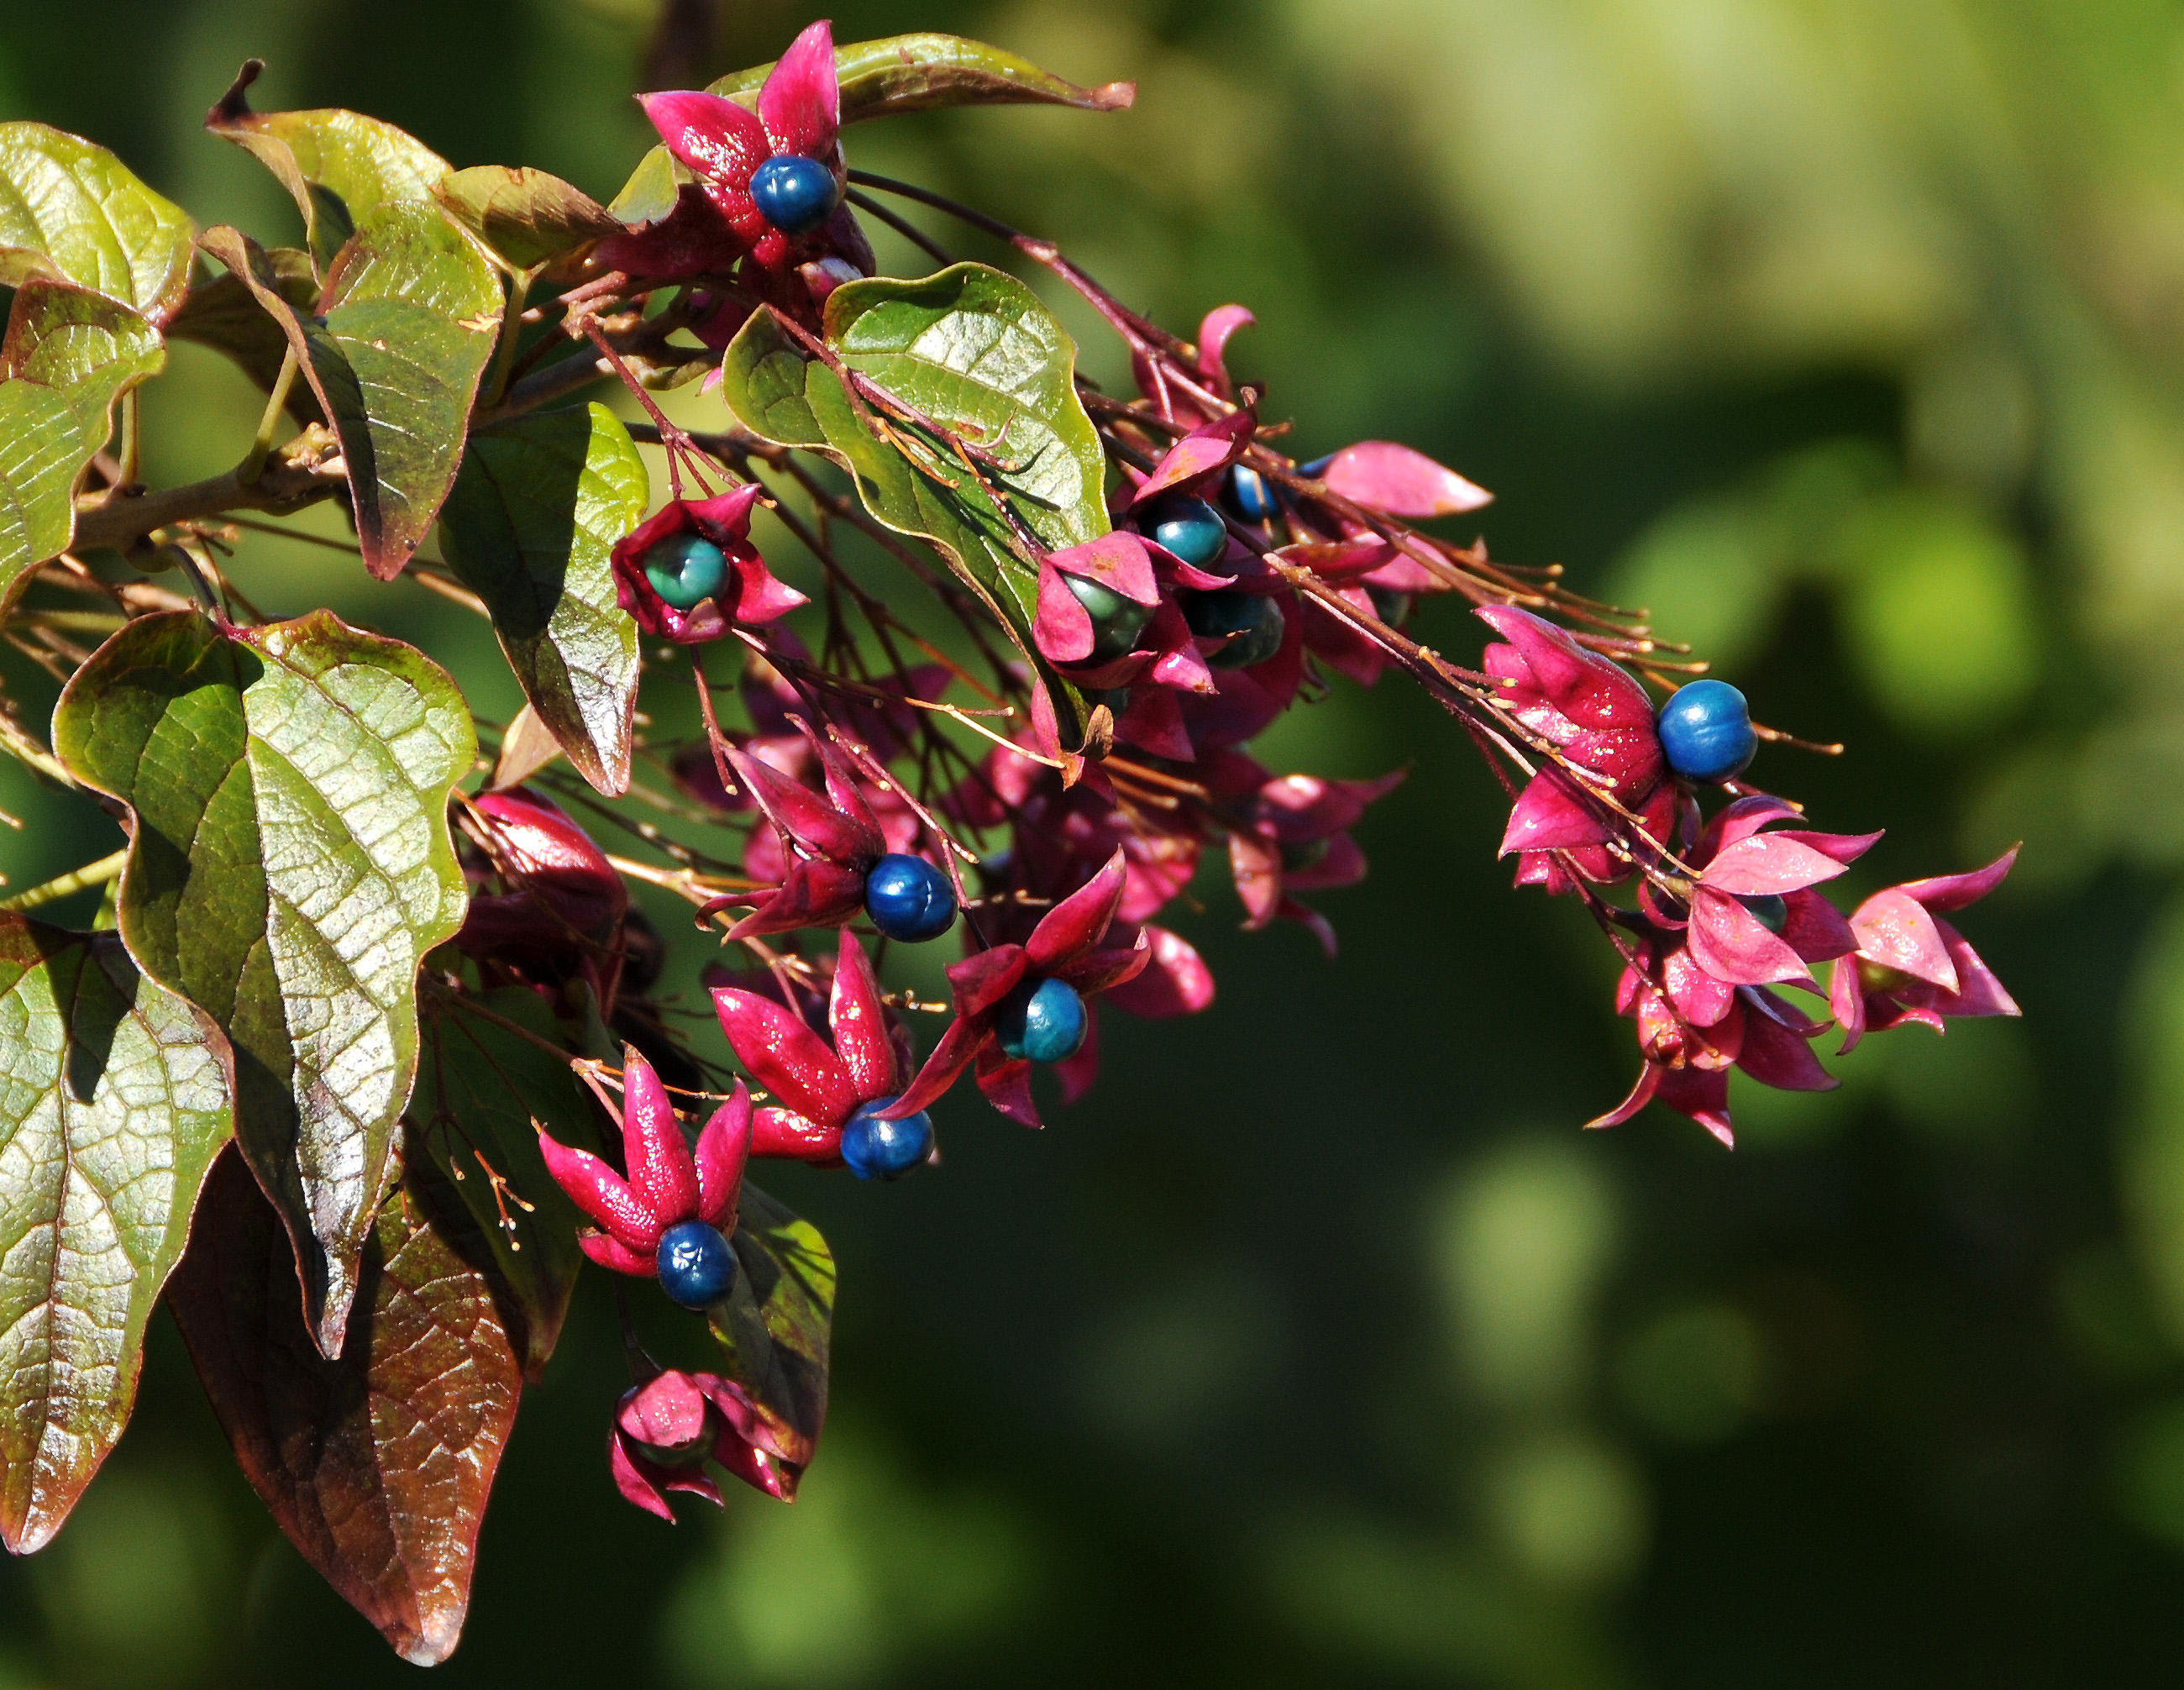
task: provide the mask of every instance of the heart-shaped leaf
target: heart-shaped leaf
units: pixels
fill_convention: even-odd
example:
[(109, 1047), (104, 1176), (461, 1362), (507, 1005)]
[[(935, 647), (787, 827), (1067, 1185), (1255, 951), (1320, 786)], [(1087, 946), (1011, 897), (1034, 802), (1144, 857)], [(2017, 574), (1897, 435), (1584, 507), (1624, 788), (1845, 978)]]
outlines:
[(136, 1394), (146, 1321), (187, 1236), (190, 1214), (214, 1154), (230, 1135), (231, 1115), (225, 1043), (201, 1014), (142, 977), (114, 937), (65, 932), (14, 914), (0, 913), (0, 1150), (7, 1172), (0, 1188), (0, 1535), (13, 1553), (36, 1551), (52, 1537), (121, 1432)]
[(311, 1320), (327, 1353), (338, 1352), (364, 1245), (392, 1169), (396, 1125), (410, 1095), (419, 1051), (415, 981), (421, 958), (459, 928), (467, 901), (445, 817), (451, 788), (476, 756), (471, 722), (452, 679), (412, 647), (349, 628), (327, 611), (264, 627), (223, 630), (192, 611), (139, 617), (103, 645), (64, 690), (53, 727), (55, 749), (77, 779), (129, 806), (133, 832), (120, 895), (120, 934), (141, 968), (214, 1017), (236, 1048), (237, 1136), (254, 1170), (289, 1224)]
[(209, 230), (202, 244), (241, 280), (282, 331), (343, 443), (363, 558), (370, 572), (385, 580), (400, 573), (436, 516), (458, 470), (470, 409), (498, 333), (503, 294), (491, 267), (473, 243), (429, 203), (394, 203), (376, 209), (332, 264), (316, 317), (300, 313), (283, 298), (265, 252), (230, 228)]
[[(1096, 112), (1128, 108), (1135, 99), (1135, 84), (1115, 81), (1091, 90), (1074, 85), (1002, 48), (947, 33), (921, 32), (842, 45), (834, 53), (844, 125), (916, 111), (959, 106), (1035, 103), (1060, 104)], [(725, 76), (710, 85), (709, 92), (733, 98), (754, 98), (774, 65), (771, 63)]]
[(569, 183), (546, 172), (530, 168), (488, 165), (451, 172), (435, 186), (434, 195), (446, 212), (474, 234), (514, 273), (532, 273), (578, 252), (602, 237), (620, 232), (624, 226), (604, 207)]
[[(1038, 572), (980, 478), (1006, 498), (1018, 521), (1050, 550), (1080, 544), (1109, 531), (1102, 491), (1104, 461), (1096, 433), (1074, 390), (1074, 342), (1025, 284), (988, 266), (963, 263), (918, 282), (876, 279), (839, 287), (826, 304), (826, 338), (844, 364), (1000, 460), (977, 473), (916, 426), (887, 416), (890, 438), (875, 431), (851, 403), (838, 376), (787, 333), (770, 312), (755, 313), (731, 343), (723, 360), (722, 397), (745, 427), (776, 443), (823, 451), (853, 472), (866, 507), (887, 527), (934, 541), (956, 574), (992, 609), (1047, 685), (1061, 722), (1084, 722), (1085, 704), (1037, 651), (1029, 634), (1037, 614)], [(922, 449), (915, 462), (898, 442), (907, 438)], [(876, 400), (865, 411), (886, 416)]]
[(526, 416), (472, 436), (458, 481), (441, 513), (442, 551), (461, 580), (487, 603), (504, 650), (538, 718), (550, 729), (575, 766), (599, 790), (616, 795), (627, 788), (632, 727), (638, 678), (638, 641), (636, 621), (618, 605), (611, 561), (611, 547), (642, 520), (649, 498), (646, 469), (626, 430), (604, 406), (593, 405)]
[[(291, 345), (287, 332), (239, 277), (229, 273), (205, 280), (192, 288), (181, 309), (167, 327), (168, 337), (209, 346), (233, 360), (263, 392), (271, 391)], [(320, 287), (309, 255), (296, 248), (264, 249), (265, 271), (272, 288), (299, 317), (315, 314)], [(309, 382), (292, 385), (287, 408), (300, 423), (323, 420)]]
[(468, 1213), (424, 1157), (390, 1195), (365, 1250), (358, 1316), (337, 1358), (321, 1357), (298, 1314), (295, 1282), (280, 1222), (237, 1157), (221, 1157), (207, 1185), (188, 1252), (170, 1286), (169, 1301), (188, 1351), (247, 1479), (303, 1555), (413, 1664), (436, 1665), (454, 1650), (467, 1608), (479, 1522), (518, 1407), (522, 1376), (481, 1261), (488, 1258)]
[(727, 1352), (722, 1373), (742, 1387), (780, 1438), (783, 1456), (800, 1469), (809, 1464), (825, 1419), (828, 1389), (829, 1347), (837, 1275), (832, 1252), (816, 1228), (747, 1182), (739, 1199), (738, 1224), (732, 1241), (741, 1269), (730, 1298), (710, 1316), (712, 1330)]
[(250, 108), (246, 93), (264, 68), (255, 59), (246, 63), (225, 96), (206, 115), (206, 128), (248, 149), (283, 183), (305, 220), (309, 248), (319, 262), (326, 264), (380, 209), (401, 202), (430, 204), (432, 188), (449, 170), (447, 161), (399, 127), (340, 108), (260, 114)]
[(38, 276), (74, 283), (131, 306), (155, 324), (163, 325), (180, 306), (187, 287), (195, 226), (179, 208), (149, 189), (105, 148), (41, 123), (0, 122), (0, 285), (16, 286)]
[(576, 1240), (586, 1219), (549, 1174), (538, 1147), (537, 1128), (542, 1125), (562, 1145), (599, 1150), (595, 1110), (566, 1058), (545, 1048), (560, 1041), (551, 1010), (538, 994), (524, 987), (508, 987), (471, 999), (437, 998), (425, 1022), (424, 1057), (409, 1112), (411, 1159), (422, 1150), (448, 1172), (493, 1254), (499, 1285), (516, 1316), (510, 1333), (529, 1377), (537, 1378), (555, 1347), (583, 1258)]

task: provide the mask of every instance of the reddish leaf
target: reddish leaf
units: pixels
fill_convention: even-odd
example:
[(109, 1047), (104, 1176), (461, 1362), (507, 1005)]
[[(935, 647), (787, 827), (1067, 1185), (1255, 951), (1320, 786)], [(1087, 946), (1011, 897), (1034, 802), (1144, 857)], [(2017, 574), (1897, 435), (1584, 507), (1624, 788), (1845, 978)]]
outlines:
[(281, 1223), (237, 1156), (222, 1156), (206, 1186), (188, 1252), (170, 1284), (170, 1301), (189, 1352), (246, 1476), (304, 1556), (413, 1664), (437, 1665), (455, 1648), (467, 1607), (478, 1525), (521, 1395), (521, 1370), (486, 1276), (472, 1263), (490, 1259), (461, 1206), (422, 1165), (413, 1167), (387, 1201), (365, 1257), (361, 1286), (340, 1357), (322, 1358), (301, 1319), (292, 1255)]

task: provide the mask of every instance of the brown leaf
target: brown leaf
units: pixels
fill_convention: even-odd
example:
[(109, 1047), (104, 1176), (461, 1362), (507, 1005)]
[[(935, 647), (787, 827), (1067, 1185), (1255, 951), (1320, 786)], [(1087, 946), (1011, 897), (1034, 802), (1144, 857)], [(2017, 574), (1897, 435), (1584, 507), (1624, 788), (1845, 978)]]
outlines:
[(169, 1300), (189, 1352), (247, 1477), (302, 1554), (414, 1665), (437, 1665), (454, 1649), (467, 1608), (479, 1523), (521, 1395), (521, 1370), (486, 1276), (473, 1263), (488, 1259), (466, 1213), (426, 1167), (410, 1169), (388, 1200), (365, 1255), (362, 1280), (343, 1353), (332, 1361), (320, 1355), (301, 1318), (292, 1258), (281, 1224), (237, 1155), (222, 1155), (199, 1205), (189, 1250), (170, 1284)]

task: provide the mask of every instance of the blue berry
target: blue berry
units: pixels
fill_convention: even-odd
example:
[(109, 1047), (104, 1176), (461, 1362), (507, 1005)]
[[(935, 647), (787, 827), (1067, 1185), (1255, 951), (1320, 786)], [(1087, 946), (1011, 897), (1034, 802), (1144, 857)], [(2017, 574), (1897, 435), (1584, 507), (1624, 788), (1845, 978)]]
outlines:
[(816, 159), (785, 153), (766, 160), (752, 173), (748, 190), (760, 214), (783, 234), (800, 235), (824, 225), (839, 203), (840, 186), (830, 168)]
[(1153, 606), (1143, 605), (1099, 582), (1061, 572), (1061, 580), (1093, 622), (1094, 642), (1087, 661), (1096, 663), (1111, 662), (1130, 651), (1153, 614)]
[(718, 1229), (701, 1220), (692, 1219), (672, 1225), (662, 1235), (656, 1254), (656, 1270), (662, 1287), (671, 1299), (686, 1308), (700, 1311), (722, 1301), (733, 1286), (738, 1266), (729, 1241)]
[(1780, 935), (1787, 924), (1789, 912), (1786, 899), (1781, 895), (1745, 895), (1739, 900), (1753, 917), (1771, 933)]
[(644, 575), (662, 600), (675, 609), (688, 611), (716, 594), (725, 583), (728, 572), (726, 555), (719, 546), (699, 534), (686, 532), (665, 538), (649, 549), (642, 561)]
[(944, 872), (924, 859), (903, 853), (889, 853), (880, 857), (866, 875), (865, 906), (876, 928), (886, 938), (906, 943), (923, 942), (943, 935), (956, 920), (957, 902), (953, 886)]
[(1280, 506), (1276, 492), (1262, 474), (1245, 465), (1232, 465), (1228, 473), (1228, 497), (1232, 508), (1245, 521), (1254, 522), (1271, 522), (1279, 513)]
[(1012, 1059), (1026, 1059), (1042, 1063), (1057, 1063), (1076, 1054), (1082, 1046), (1088, 1029), (1088, 1014), (1081, 996), (1063, 980), (1046, 979), (1018, 988), (1002, 1001), (996, 1022), (996, 1035), (1002, 1051)]
[(879, 1113), (897, 1101), (893, 1097), (883, 1097), (861, 1105), (844, 1124), (840, 1140), (840, 1155), (851, 1171), (861, 1179), (894, 1180), (927, 1161), (933, 1145), (933, 1128), (928, 1113), (921, 1111), (898, 1120), (881, 1119)]
[(1217, 510), (1201, 499), (1177, 498), (1156, 502), (1139, 524), (1154, 541), (1186, 564), (1202, 568), (1217, 561), (1227, 549), (1227, 529)]
[(1334, 455), (1330, 454), (1298, 466), (1297, 472), (1301, 477), (1315, 479), (1322, 477), (1328, 467), (1331, 466)]
[(1663, 706), (1658, 719), (1662, 744), (1669, 764), (1678, 775), (1693, 782), (1718, 783), (1731, 778), (1750, 764), (1758, 745), (1745, 697), (1739, 689), (1720, 680), (1702, 679), (1682, 687)]
[(1223, 668), (1247, 667), (1267, 661), (1280, 650), (1285, 633), (1285, 618), (1280, 605), (1271, 596), (1238, 591), (1218, 591), (1193, 594), (1183, 603), (1184, 615), (1193, 633), (1205, 639), (1226, 639), (1228, 642), (1206, 657), (1210, 666)]

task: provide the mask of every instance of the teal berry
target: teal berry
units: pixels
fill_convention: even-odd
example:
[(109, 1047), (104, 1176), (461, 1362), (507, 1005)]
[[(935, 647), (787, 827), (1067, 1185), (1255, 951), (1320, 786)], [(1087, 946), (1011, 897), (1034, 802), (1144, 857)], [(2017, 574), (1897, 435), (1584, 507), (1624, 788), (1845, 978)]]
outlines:
[(817, 159), (786, 153), (766, 160), (753, 171), (748, 188), (752, 200), (761, 216), (785, 235), (800, 235), (817, 228), (828, 220), (839, 202), (840, 187), (832, 170)]
[(933, 1128), (928, 1113), (920, 1111), (898, 1120), (882, 1119), (880, 1113), (898, 1101), (894, 1097), (882, 1097), (861, 1105), (844, 1124), (838, 1146), (844, 1163), (859, 1179), (891, 1180), (898, 1179), (928, 1161), (933, 1144)]
[(1220, 668), (1246, 668), (1273, 657), (1281, 650), (1287, 626), (1282, 607), (1271, 596), (1240, 591), (1217, 591), (1194, 594), (1183, 604), (1184, 617), (1192, 632), (1202, 638), (1225, 639), (1226, 643), (1206, 656), (1209, 666)]
[(1050, 978), (1021, 985), (1001, 1002), (995, 1024), (996, 1036), (1003, 1053), (1011, 1058), (1049, 1064), (1062, 1062), (1075, 1055), (1083, 1046), (1089, 1027), (1088, 1012), (1081, 996), (1064, 981)]
[(1060, 577), (1091, 620), (1095, 640), (1086, 660), (1095, 664), (1111, 662), (1130, 652), (1150, 620), (1155, 607), (1141, 605), (1100, 583), (1062, 572)]
[(674, 609), (688, 611), (717, 594), (728, 576), (727, 559), (722, 549), (698, 533), (685, 532), (666, 537), (652, 546), (642, 560), (644, 575), (661, 600)]
[(1781, 895), (1746, 895), (1739, 900), (1753, 917), (1771, 933), (1780, 935), (1787, 925), (1789, 912), (1786, 901)]
[(1227, 480), (1227, 496), (1231, 507), (1246, 522), (1264, 522), (1274, 519), (1280, 509), (1279, 500), (1272, 486), (1261, 473), (1245, 465), (1238, 464), (1229, 466)]
[(684, 1308), (700, 1311), (722, 1300), (733, 1287), (738, 1271), (738, 1263), (727, 1239), (716, 1227), (694, 1219), (669, 1227), (661, 1236), (655, 1263), (660, 1284), (669, 1297)]
[(1369, 584), (1367, 590), (1374, 614), (1381, 622), (1390, 627), (1398, 627), (1407, 619), (1412, 607), (1412, 594)]
[(1758, 744), (1745, 696), (1736, 688), (1717, 679), (1701, 679), (1680, 688), (1661, 708), (1658, 723), (1663, 753), (1671, 768), (1681, 778), (1697, 783), (1719, 783), (1733, 778), (1750, 764)]
[(1217, 561), (1227, 549), (1227, 529), (1219, 512), (1202, 499), (1178, 497), (1157, 501), (1140, 521), (1140, 526), (1155, 542), (1189, 566), (1202, 569)]

